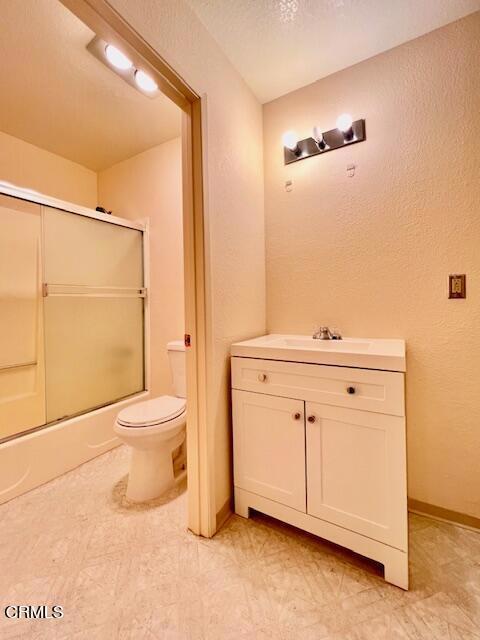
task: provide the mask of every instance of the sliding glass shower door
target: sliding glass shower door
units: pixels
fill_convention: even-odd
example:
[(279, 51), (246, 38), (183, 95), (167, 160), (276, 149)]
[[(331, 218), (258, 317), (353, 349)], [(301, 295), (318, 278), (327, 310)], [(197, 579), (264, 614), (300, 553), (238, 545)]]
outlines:
[(43, 216), (45, 353), (46, 409), (47, 422), (51, 422), (111, 403), (119, 399), (144, 390), (144, 306), (143, 233), (138, 230), (55, 209), (44, 207)]
[(41, 226), (41, 207), (37, 204), (20, 200), (0, 194), (0, 440), (45, 423), (44, 349), (43, 338), (43, 320), (41, 291), (42, 277)]
[(144, 305), (145, 299), (143, 231), (128, 225), (54, 208), (9, 195), (0, 194), (0, 440), (109, 404), (145, 390), (144, 333)]

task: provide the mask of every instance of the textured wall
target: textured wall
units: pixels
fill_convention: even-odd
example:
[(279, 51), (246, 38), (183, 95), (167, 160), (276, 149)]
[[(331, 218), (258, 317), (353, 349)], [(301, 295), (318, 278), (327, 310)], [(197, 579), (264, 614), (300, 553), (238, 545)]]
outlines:
[(154, 396), (173, 393), (166, 345), (168, 341), (183, 339), (184, 329), (183, 227), (182, 220), (182, 174), (181, 139), (178, 138), (162, 144), (98, 173), (98, 202), (116, 215), (130, 219), (150, 218), (150, 289), (149, 294), (151, 329), (151, 391)]
[(144, 0), (138, 3), (127, 0), (109, 0), (112, 4), (205, 100), (204, 122), (205, 126), (205, 188), (207, 235), (207, 272), (209, 341), (207, 371), (209, 385), (208, 418), (215, 447), (215, 479), (217, 511), (222, 507), (231, 494), (229, 358), (230, 344), (235, 340), (262, 334), (265, 329), (265, 290), (262, 129), (262, 113), (260, 105), (218, 46), (183, 0)]
[(2, 132), (0, 132), (0, 181), (6, 181), (20, 187), (32, 189), (44, 194), (71, 202), (83, 206), (95, 208), (97, 204), (97, 176), (95, 172), (69, 160)]
[[(407, 398), (409, 494), (411, 498), (480, 517), (480, 330), (480, 73), (480, 12), (471, 16), (277, 99), (264, 107), (264, 135), (267, 263), (267, 319), (269, 332), (310, 332), (317, 323), (339, 326), (347, 336), (405, 337), (408, 348)], [(366, 119), (367, 142), (284, 167), (281, 132), (293, 128), (304, 138), (317, 122), (324, 130), (333, 127), (338, 114), (345, 111)], [(467, 274), (467, 300), (447, 300), (447, 275), (456, 272)], [(347, 178), (346, 165), (353, 161), (357, 166), (355, 178)], [(293, 192), (285, 192), (284, 180), (293, 179)]]

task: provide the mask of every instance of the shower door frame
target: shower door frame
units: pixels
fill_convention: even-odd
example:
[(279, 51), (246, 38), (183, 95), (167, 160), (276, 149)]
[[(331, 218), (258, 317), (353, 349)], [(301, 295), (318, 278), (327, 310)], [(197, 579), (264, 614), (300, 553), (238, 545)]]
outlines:
[(187, 422), (188, 528), (194, 533), (207, 537), (213, 536), (217, 529), (214, 476), (214, 446), (212, 434), (208, 426), (208, 355), (207, 346), (211, 341), (207, 319), (208, 281), (206, 277), (206, 257), (208, 250), (205, 228), (203, 187), (202, 100), (161, 56), (123, 18), (106, 0), (59, 0), (101, 38), (120, 48), (129, 56), (135, 66), (148, 69), (155, 79), (161, 91), (182, 110), (182, 169), (185, 305), (185, 326), (187, 347), (187, 392), (188, 414)]

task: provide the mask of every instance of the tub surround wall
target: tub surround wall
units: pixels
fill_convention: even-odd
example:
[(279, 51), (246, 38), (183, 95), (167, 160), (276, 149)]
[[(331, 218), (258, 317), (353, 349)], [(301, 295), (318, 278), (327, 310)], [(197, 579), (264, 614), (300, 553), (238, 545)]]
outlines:
[(199, 95), (203, 95), (204, 138), (204, 177), (206, 242), (207, 325), (210, 331), (208, 350), (207, 372), (209, 392), (208, 405), (208, 422), (215, 451), (211, 478), (216, 490), (216, 511), (222, 513), (232, 494), (231, 465), (231, 423), (229, 393), (229, 356), (231, 342), (265, 333), (265, 284), (263, 186), (262, 113), (260, 104), (214, 40), (184, 0), (147, 0), (135, 3), (128, 0), (110, 0), (110, 4), (153, 46)]
[(151, 395), (173, 394), (166, 344), (170, 341), (182, 339), (184, 332), (184, 297), (182, 195), (181, 138), (176, 138), (98, 173), (98, 198), (101, 205), (121, 217), (133, 220), (148, 218), (150, 225), (150, 280), (149, 301), (150, 315)]
[[(412, 499), (479, 518), (480, 513), (478, 452), (480, 448), (480, 405), (478, 401), (480, 348), (478, 321), (480, 314), (479, 204), (480, 200), (480, 79), (477, 61), (480, 56), (480, 12), (282, 97), (264, 106), (264, 136), (267, 270), (267, 317), (269, 333), (310, 333), (317, 323), (340, 327), (345, 335), (405, 338), (408, 350), (407, 411), (409, 494)], [(367, 141), (359, 144), (285, 167), (281, 139), (283, 131), (294, 128), (301, 138), (309, 135), (314, 124), (328, 130), (342, 111), (366, 120)], [(467, 300), (448, 300), (447, 281), (449, 273), (467, 273)], [(347, 176), (347, 164), (356, 164), (355, 177)], [(292, 192), (285, 191), (286, 180), (293, 180)]]
[(0, 181), (7, 181), (18, 187), (31, 189), (50, 196), (94, 209), (97, 204), (97, 172), (17, 138), (0, 131)]

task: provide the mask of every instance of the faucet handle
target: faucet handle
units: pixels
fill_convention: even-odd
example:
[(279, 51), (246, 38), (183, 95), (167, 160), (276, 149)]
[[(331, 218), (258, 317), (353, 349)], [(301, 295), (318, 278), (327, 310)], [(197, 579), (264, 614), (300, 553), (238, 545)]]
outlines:
[(319, 326), (318, 325), (314, 328), (312, 338), (315, 339), (320, 339), (320, 338), (322, 334), (325, 330), (325, 327)]
[(340, 330), (336, 328), (332, 328), (331, 333), (331, 339), (334, 340), (342, 340), (342, 336)]

